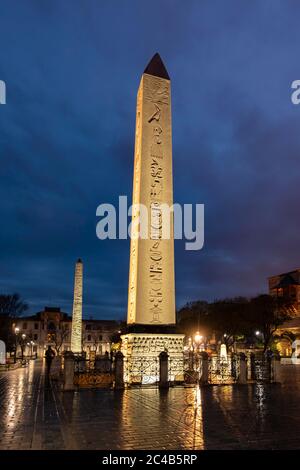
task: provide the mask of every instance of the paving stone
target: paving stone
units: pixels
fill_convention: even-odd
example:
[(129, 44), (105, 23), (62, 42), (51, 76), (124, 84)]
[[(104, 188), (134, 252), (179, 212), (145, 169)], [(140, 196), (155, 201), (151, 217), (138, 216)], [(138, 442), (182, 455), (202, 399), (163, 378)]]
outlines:
[(123, 392), (116, 392), (109, 390), (86, 390), (64, 393), (59, 390), (57, 382), (46, 381), (41, 361), (30, 362), (29, 367), (0, 374), (0, 449), (217, 449), (297, 449), (300, 445), (300, 366), (284, 366), (284, 379), (282, 385), (246, 385), (242, 387), (230, 386), (201, 388), (200, 393), (196, 389), (180, 387), (161, 392), (157, 389), (129, 389)]

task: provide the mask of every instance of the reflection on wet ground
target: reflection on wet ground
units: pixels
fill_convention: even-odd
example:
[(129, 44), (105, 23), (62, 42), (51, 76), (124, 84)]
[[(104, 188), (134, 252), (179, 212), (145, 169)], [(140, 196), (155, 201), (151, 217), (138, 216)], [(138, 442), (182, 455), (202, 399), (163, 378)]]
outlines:
[(86, 390), (64, 393), (59, 390), (56, 381), (47, 381), (40, 361), (30, 363), (29, 367), (0, 374), (0, 449), (297, 449), (300, 445), (300, 366), (291, 365), (283, 367), (283, 383), (279, 385), (271, 385), (265, 384), (214, 386), (202, 388), (172, 388), (160, 391), (156, 388), (119, 391), (101, 390)]

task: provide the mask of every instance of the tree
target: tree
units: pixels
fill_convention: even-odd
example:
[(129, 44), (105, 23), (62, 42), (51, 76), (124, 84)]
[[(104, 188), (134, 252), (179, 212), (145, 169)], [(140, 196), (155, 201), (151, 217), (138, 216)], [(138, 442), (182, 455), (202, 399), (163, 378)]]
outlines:
[(261, 333), (262, 337), (263, 347), (264, 353), (271, 345), (271, 343), (277, 328), (290, 319), (291, 315), (292, 302), (289, 298), (277, 296), (271, 296), (266, 294), (262, 294), (251, 299), (249, 305), (249, 310), (248, 321), (250, 325)]
[(235, 341), (242, 338), (245, 334), (247, 328), (246, 325), (247, 321), (246, 316), (249, 303), (248, 299), (241, 297), (236, 297), (234, 298), (230, 298), (217, 300), (210, 304), (209, 311), (210, 309), (209, 319), (211, 326), (215, 333), (216, 339), (226, 344), (227, 347), (231, 347)]
[(61, 325), (57, 325), (55, 331), (51, 334), (51, 338), (54, 344), (54, 347), (56, 351), (57, 356), (61, 355), (60, 354), (60, 351), (64, 341), (68, 337), (69, 333), (69, 329), (67, 324), (59, 324)]
[(12, 327), (13, 319), (17, 317), (22, 316), (24, 312), (28, 309), (28, 305), (21, 298), (19, 294), (15, 293), (10, 295), (0, 294), (0, 337), (4, 340), (6, 344), (7, 350), (11, 350), (15, 348), (15, 341), (13, 336)]
[(198, 331), (207, 336), (211, 333), (210, 323), (208, 318), (209, 310), (209, 306), (208, 302), (200, 300), (188, 303), (177, 312), (177, 321), (178, 331), (182, 332), (191, 337)]

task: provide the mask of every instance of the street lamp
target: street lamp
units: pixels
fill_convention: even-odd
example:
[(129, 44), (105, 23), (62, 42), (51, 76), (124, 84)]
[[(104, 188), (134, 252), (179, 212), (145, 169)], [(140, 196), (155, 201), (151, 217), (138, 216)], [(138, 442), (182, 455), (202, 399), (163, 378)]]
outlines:
[(194, 339), (197, 345), (199, 346), (200, 343), (203, 337), (199, 332), (196, 332), (195, 337), (194, 335)]
[[(199, 357), (198, 357), (200, 345), (201, 342), (203, 337), (202, 334), (201, 336), (198, 330), (194, 336), (194, 342), (196, 345), (196, 370), (198, 370), (199, 366)], [(194, 351), (194, 346), (193, 348), (193, 353)]]
[(26, 335), (24, 332), (22, 335), (22, 340), (23, 340), (21, 344), (21, 359), (23, 362), (24, 354), (24, 344), (26, 336)]
[(14, 359), (14, 363), (16, 363), (17, 346), (17, 336), (20, 330), (18, 327), (15, 327), (14, 331), (15, 333), (15, 350)]
[(31, 360), (33, 357), (33, 350), (34, 342), (32, 341), (30, 341), (31, 349)]

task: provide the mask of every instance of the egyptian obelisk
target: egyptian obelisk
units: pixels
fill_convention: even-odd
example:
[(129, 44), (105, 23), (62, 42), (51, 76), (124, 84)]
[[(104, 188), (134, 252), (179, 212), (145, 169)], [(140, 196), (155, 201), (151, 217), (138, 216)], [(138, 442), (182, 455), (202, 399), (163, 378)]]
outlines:
[(75, 270), (74, 293), (72, 320), (71, 343), (71, 351), (74, 353), (82, 353), (82, 307), (83, 285), (83, 264), (80, 258), (76, 263)]
[(175, 325), (174, 251), (173, 216), (170, 217), (170, 238), (162, 239), (159, 229), (162, 216), (160, 208), (163, 203), (172, 208), (173, 202), (172, 156), (171, 98), (170, 78), (159, 54), (155, 54), (143, 73), (137, 95), (135, 146), (133, 192), (133, 205), (142, 204), (147, 208), (149, 227), (147, 239), (135, 237), (134, 231), (138, 228), (133, 219), (139, 215), (133, 211), (130, 256), (130, 267), (127, 324), (159, 325)]
[[(133, 209), (132, 214), (127, 321), (128, 333), (122, 336), (122, 352), (126, 359), (124, 369), (124, 381), (130, 384), (137, 383), (146, 384), (159, 382), (158, 365), (160, 353), (167, 352), (170, 360), (169, 380), (183, 381), (183, 343), (184, 335), (176, 334), (174, 329), (176, 321), (175, 310), (174, 253), (174, 239), (173, 214), (163, 218), (163, 206), (171, 208), (173, 204), (171, 99), (170, 77), (159, 55), (155, 54), (142, 75), (137, 96), (135, 145), (133, 191)], [(141, 234), (142, 217), (145, 217), (139, 204), (146, 208), (148, 224), (147, 236)], [(166, 223), (169, 229), (165, 233)]]

